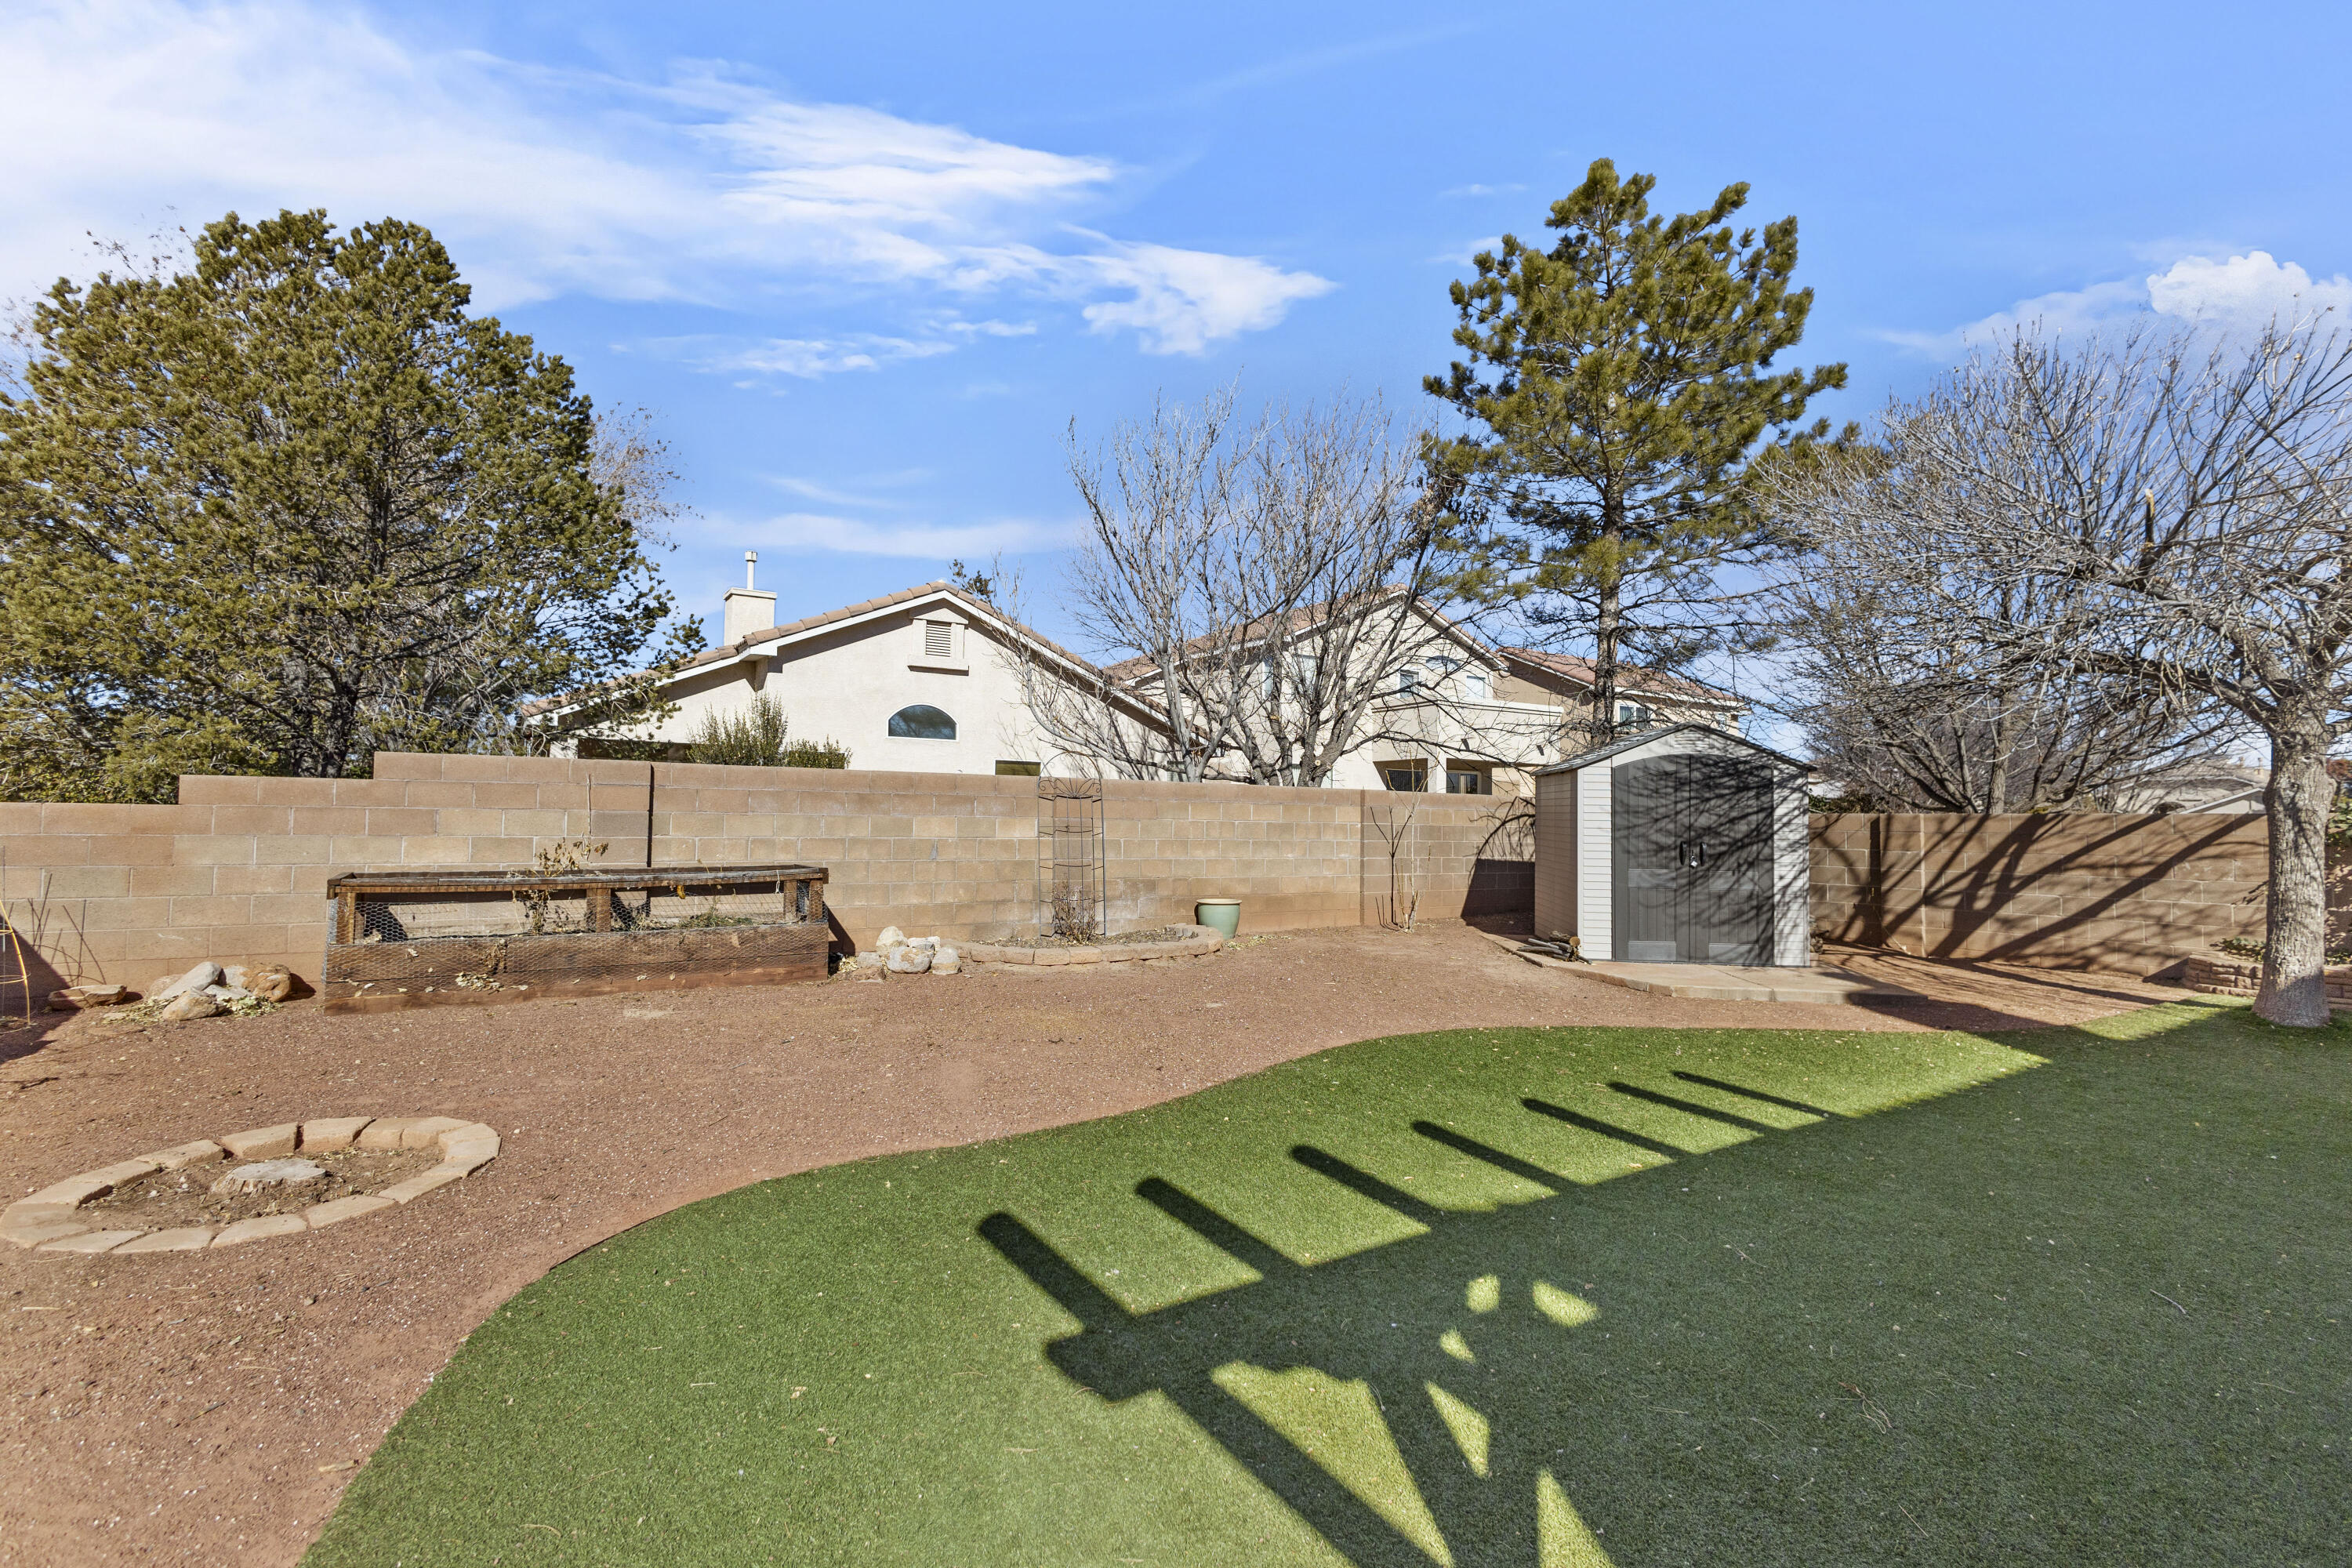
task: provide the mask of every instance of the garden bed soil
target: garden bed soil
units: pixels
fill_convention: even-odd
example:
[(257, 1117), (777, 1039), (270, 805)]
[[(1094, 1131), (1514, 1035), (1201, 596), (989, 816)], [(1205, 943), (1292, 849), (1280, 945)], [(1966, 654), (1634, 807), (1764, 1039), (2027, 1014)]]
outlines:
[(992, 947), (1045, 949), (1141, 944), (1161, 944), (1185, 941), (1196, 934), (1195, 927), (1171, 925), (1145, 931), (1136, 931), (1098, 936), (1083, 940), (1055, 934), (993, 940), (986, 944)]
[(297, 1212), (320, 1203), (346, 1197), (373, 1194), (436, 1166), (444, 1157), (436, 1148), (428, 1150), (363, 1151), (355, 1149), (296, 1155), (325, 1170), (325, 1176), (299, 1184), (263, 1187), (247, 1192), (214, 1194), (210, 1187), (231, 1173), (259, 1162), (229, 1160), (154, 1173), (81, 1206), (100, 1227), (153, 1230), (200, 1226), (220, 1226), (240, 1220)]
[(2071, 1021), (2189, 994), (2109, 977), (1832, 954), (1932, 998), (1891, 1015), (1862, 1007), (1717, 1002), (1650, 996), (1528, 964), (1457, 923), (1429, 921), (1410, 932), (1349, 927), (1249, 937), (1194, 963), (991, 966), (952, 984), (713, 989), (551, 1000), (538, 1006), (331, 1016), (314, 999), (253, 1018), (123, 1026), (104, 1008), (0, 1030), (0, 1185), (19, 1195), (91, 1166), (96, 1155), (170, 1148), (213, 1129), (299, 1121), (326, 1104), (482, 1119), (502, 1135), (500, 1158), (473, 1177), (360, 1223), (242, 1247), (117, 1258), (0, 1249), (0, 1442), (12, 1479), (0, 1491), (0, 1564), (205, 1563), (292, 1568), (359, 1465), (462, 1341), (518, 1289), (565, 1258), (678, 1205), (763, 1178), (887, 1152), (967, 1142), (1147, 1107), (1336, 1044), (1437, 1028), (1537, 1025), (1819, 1028), (1841, 1031), (2000, 1028)]

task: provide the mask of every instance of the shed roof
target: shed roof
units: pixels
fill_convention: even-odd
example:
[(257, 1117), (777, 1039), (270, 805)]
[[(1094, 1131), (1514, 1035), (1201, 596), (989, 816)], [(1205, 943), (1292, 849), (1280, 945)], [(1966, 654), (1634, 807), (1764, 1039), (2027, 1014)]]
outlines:
[(1683, 721), (1648, 730), (1536, 771), (1537, 776), (1579, 771), (1596, 763), (1607, 760), (1680, 731), (1696, 731), (1726, 740), (1809, 773), (1813, 771), (1811, 764), (1760, 744), (1747, 738), (1699, 721)]

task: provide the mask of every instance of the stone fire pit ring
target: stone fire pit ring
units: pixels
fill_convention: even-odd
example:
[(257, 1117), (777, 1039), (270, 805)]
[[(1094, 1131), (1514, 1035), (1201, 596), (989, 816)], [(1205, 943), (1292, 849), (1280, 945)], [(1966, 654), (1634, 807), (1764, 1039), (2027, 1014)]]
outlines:
[(1044, 948), (1015, 947), (979, 942), (962, 942), (956, 944), (965, 963), (1051, 966), (1133, 963), (1202, 957), (1216, 952), (1225, 945), (1226, 938), (1211, 928), (1194, 925), (1182, 928), (1187, 934), (1163, 942), (1107, 942), (1094, 945)]
[[(0, 1240), (42, 1252), (83, 1255), (192, 1251), (323, 1228), (362, 1215), (406, 1204), (483, 1167), (499, 1153), (499, 1138), (489, 1125), (446, 1117), (404, 1118), (344, 1117), (285, 1123), (193, 1142), (69, 1177), (0, 1209)], [(439, 1149), (441, 1163), (378, 1194), (359, 1194), (318, 1203), (296, 1212), (241, 1220), (230, 1224), (153, 1229), (108, 1229), (83, 1206), (150, 1174), (230, 1160), (261, 1161), (353, 1149), (383, 1151)]]

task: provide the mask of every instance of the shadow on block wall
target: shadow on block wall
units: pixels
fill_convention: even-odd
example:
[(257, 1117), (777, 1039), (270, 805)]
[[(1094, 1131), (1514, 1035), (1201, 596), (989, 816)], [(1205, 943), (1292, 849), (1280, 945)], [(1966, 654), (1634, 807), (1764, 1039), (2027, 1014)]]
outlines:
[(2268, 858), (2263, 816), (2233, 814), (2084, 815), (1843, 814), (1812, 818), (1812, 877), (1816, 931), (1823, 939), (1939, 958), (2006, 960), (2050, 966), (2158, 975), (2225, 938), (2260, 935)]

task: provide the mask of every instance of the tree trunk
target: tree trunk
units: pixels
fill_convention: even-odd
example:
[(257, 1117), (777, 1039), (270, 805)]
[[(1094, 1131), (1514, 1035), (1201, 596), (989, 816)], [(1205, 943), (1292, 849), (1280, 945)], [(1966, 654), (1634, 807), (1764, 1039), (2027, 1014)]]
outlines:
[(2276, 1025), (2323, 1027), (2331, 1020), (2324, 980), (2326, 915), (2326, 835), (2335, 786), (2326, 769), (2326, 733), (2323, 723), (2314, 722), (2272, 731), (2272, 773), (2265, 792), (2270, 863), (2263, 973), (2254, 1009), (2258, 1016)]
[(1593, 714), (1592, 743), (1595, 747), (1611, 743), (1617, 737), (1616, 720), (1617, 673), (1622, 630), (1622, 577), (1616, 548), (1622, 535), (1622, 505), (1613, 496), (1604, 500), (1601, 542), (1604, 555), (1597, 586), (1594, 673), (1591, 693)]

